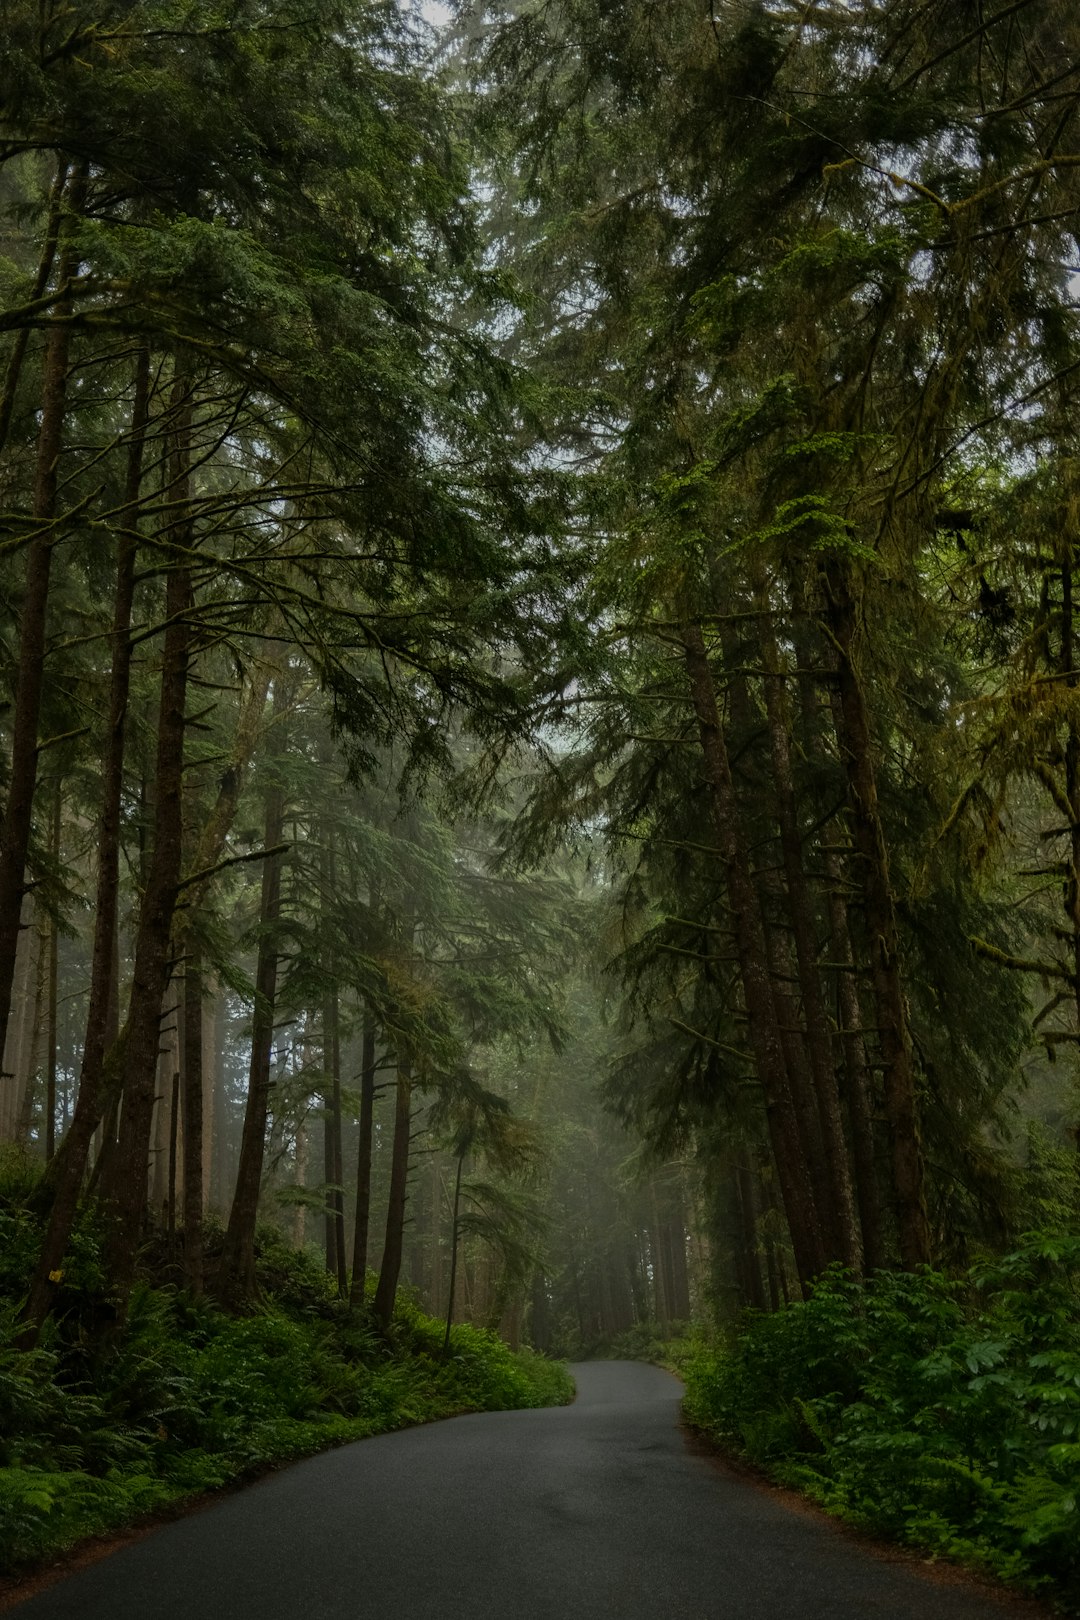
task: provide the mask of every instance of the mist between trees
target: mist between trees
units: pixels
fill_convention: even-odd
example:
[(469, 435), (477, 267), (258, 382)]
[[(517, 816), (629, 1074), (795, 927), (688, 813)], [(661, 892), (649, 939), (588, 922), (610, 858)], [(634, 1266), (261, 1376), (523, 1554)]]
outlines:
[[(667, 1337), (672, 1324), (794, 1309), (830, 1264), (857, 1278), (963, 1267), (1077, 1226), (1080, 1002), (1080, 692), (1076, 616), (1080, 18), (1061, 0), (1022, 0), (991, 15), (969, 4), (516, 4), (467, 7), (437, 32), (403, 6), (128, 4), (71, 11), (11, 2), (0, 79), (3, 821), (0, 861), (0, 1135), (14, 1147), (6, 1216), (27, 1239), (7, 1278), (20, 1346), (77, 1331), (115, 1343), (140, 1276), (247, 1313), (261, 1306), (259, 1221), (319, 1253), (339, 1299), (389, 1331), (399, 1283), (429, 1312), (561, 1355)], [(101, 1262), (92, 1279), (69, 1261), (88, 1242)]]

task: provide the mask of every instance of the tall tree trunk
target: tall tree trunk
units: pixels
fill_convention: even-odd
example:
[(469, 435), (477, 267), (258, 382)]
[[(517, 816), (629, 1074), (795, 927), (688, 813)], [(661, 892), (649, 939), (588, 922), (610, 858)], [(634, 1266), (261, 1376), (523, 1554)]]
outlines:
[(682, 629), (684, 656), (703, 756), (713, 822), (725, 866), (729, 898), (734, 918), (737, 954), (748, 1023), (748, 1037), (764, 1099), (768, 1124), (801, 1281), (805, 1284), (824, 1267), (825, 1255), (795, 1112), (773, 998), (764, 925), (752, 876), (745, 837), (738, 816), (730, 765), (719, 714), (713, 678), (699, 622), (689, 620)]
[[(1069, 873), (1065, 887), (1066, 913), (1071, 934), (1073, 990), (1078, 1032), (1080, 1032), (1080, 731), (1070, 706), (1065, 752), (1066, 795), (1069, 807), (1070, 833)], [(1064, 536), (1061, 568), (1062, 600), (1060, 667), (1068, 689), (1075, 691), (1080, 675), (1076, 667), (1073, 559), (1072, 537)], [(1080, 1133), (1076, 1139), (1080, 1146)]]
[[(797, 981), (791, 948), (791, 923), (788, 896), (781, 872), (770, 862), (756, 872), (747, 857), (763, 925), (774, 1021), (778, 1034), (802, 1156), (804, 1161), (824, 1258), (831, 1258), (836, 1251), (834, 1235), (837, 1225), (832, 1186), (814, 1080), (809, 1059), (807, 1031), (791, 987)], [(733, 739), (739, 748), (746, 747), (760, 725), (743, 668), (749, 649), (740, 646), (734, 635), (731, 622), (725, 619), (719, 626), (719, 639), (726, 675), (726, 688)], [(734, 815), (740, 816), (739, 796), (732, 771)], [(763, 779), (762, 792), (776, 785)]]
[[(33, 994), (28, 999), (30, 1015), (22, 1030), (19, 1052), (19, 1067), (24, 1077), (16, 1140), (23, 1145), (29, 1144), (35, 1117), (38, 1098), (38, 1083), (44, 1039), (48, 993), (48, 959), (49, 927), (47, 919), (39, 906), (32, 907), (36, 919)], [(39, 1141), (45, 1134), (43, 1125)]]
[(681, 1170), (676, 1167), (669, 1189), (669, 1207), (670, 1211), (669, 1228), (670, 1270), (672, 1285), (672, 1314), (677, 1321), (689, 1322), (691, 1315), (690, 1284), (686, 1247), (687, 1238), (686, 1213), (683, 1191)]
[(179, 1072), (179, 1046), (177, 981), (170, 979), (166, 992), (159, 1029), (158, 1070), (150, 1137), (148, 1172), (149, 1195), (148, 1210), (152, 1222), (167, 1227), (169, 1223), (171, 1106), (174, 1076)]
[(177, 1221), (178, 1175), (178, 1155), (180, 1147), (181, 1119), (182, 1074), (180, 1069), (173, 1069), (169, 1091), (168, 1126), (168, 1161), (166, 1203), (167, 1216), (166, 1227), (169, 1243), (170, 1265), (173, 1259)]
[(650, 1212), (650, 1253), (653, 1275), (653, 1317), (666, 1330), (670, 1321), (671, 1286), (669, 1272), (669, 1258), (666, 1251), (664, 1225), (661, 1219), (655, 1176), (649, 1182)]
[[(323, 1005), (323, 1069), (327, 1082), (325, 1097), (326, 1163), (327, 1179), (332, 1188), (327, 1197), (327, 1266), (336, 1279), (339, 1297), (348, 1297), (347, 1255), (345, 1241), (344, 1213), (340, 1025), (336, 965), (331, 946), (325, 967), (330, 983)], [(333, 828), (325, 827), (321, 861), (324, 899), (323, 904), (334, 895), (336, 887), (336, 852)]]
[(149, 353), (143, 348), (136, 361), (124, 504), (119, 536), (112, 622), (112, 663), (109, 691), (109, 720), (102, 763), (102, 793), (89, 1004), (78, 1091), (71, 1125), (47, 1175), (41, 1196), (50, 1203), (47, 1226), (27, 1305), (27, 1320), (41, 1324), (53, 1297), (50, 1276), (60, 1269), (70, 1236), (94, 1134), (102, 1120), (102, 1078), (106, 1049), (115, 1043), (119, 1032), (119, 944), (117, 920), (125, 720), (129, 696), (131, 653), (130, 623), (134, 593), (137, 543), (135, 531), (149, 409), (150, 373)]
[(3, 1071), (0, 1075), (0, 1097), (3, 1103), (0, 1118), (0, 1140), (18, 1140), (25, 1087), (25, 1065), (22, 1060), (33, 1018), (33, 985), (35, 981), (37, 933), (29, 924), (33, 908), (32, 898), (28, 895), (24, 899), (21, 911), (11, 1018), (3, 1058)]
[(844, 565), (835, 562), (825, 571), (829, 621), (838, 655), (835, 717), (840, 755), (846, 772), (857, 862), (854, 867), (863, 895), (884, 1072), (885, 1107), (889, 1123), (893, 1187), (902, 1264), (912, 1270), (930, 1259), (930, 1238), (924, 1198), (924, 1179), (917, 1104), (915, 1066), (902, 979), (894, 901), (890, 880), (888, 855), (880, 816), (865, 698), (855, 659), (856, 624), (855, 603)]
[(322, 1094), (324, 1201), (324, 1261), (327, 1274), (336, 1279), (338, 1274), (337, 1225), (334, 1188), (335, 1184), (335, 1162), (333, 1084), (325, 1065), (325, 1050)]
[(428, 1235), (430, 1258), (430, 1271), (427, 1309), (434, 1318), (442, 1314), (443, 1286), (442, 1218), (443, 1214), (443, 1171), (442, 1154), (436, 1149), (430, 1157), (430, 1202), (428, 1212)]
[[(832, 970), (836, 977), (837, 1018), (843, 1065), (840, 1089), (850, 1126), (855, 1189), (865, 1269), (872, 1272), (886, 1264), (873, 1118), (871, 1079), (840, 855), (836, 848), (828, 844), (820, 849), (825, 875), (825, 892)], [(821, 660), (811, 629), (813, 622), (803, 579), (790, 581), (794, 608), (792, 632), (798, 669), (797, 680), (803, 748), (808, 759), (821, 760), (825, 752), (823, 713), (818, 691)], [(826, 659), (830, 684), (835, 662), (831, 656)]]
[(356, 1194), (350, 1302), (355, 1307), (364, 1303), (368, 1258), (371, 1188), (373, 1121), (376, 1071), (376, 1031), (370, 1009), (365, 1015), (361, 1060), (361, 1085), (357, 1161)]
[[(47, 978), (46, 1087), (44, 1145), (46, 1162), (52, 1161), (56, 1144), (57, 1074), (58, 1056), (58, 967), (59, 927), (58, 918), (54, 916), (49, 920)], [(59, 866), (60, 856), (62, 812), (62, 780), (59, 776), (55, 782), (50, 830), (50, 856), (55, 865)]]
[[(255, 1232), (264, 1158), (271, 1085), (271, 1068), (278, 968), (282, 854), (267, 854), (262, 866), (259, 938), (248, 1089), (236, 1185), (225, 1239), (216, 1290), (220, 1298), (235, 1309), (257, 1298), (255, 1266)], [(285, 792), (276, 772), (269, 779), (265, 795), (265, 850), (272, 851), (280, 847), (285, 822)], [(274, 714), (279, 716), (284, 706), (283, 675), (274, 680)]]
[(332, 1254), (332, 1273), (335, 1277), (339, 1295), (343, 1299), (348, 1296), (347, 1260), (344, 1226), (342, 1120), (340, 1033), (338, 996), (335, 988), (325, 999), (323, 1010), (323, 1069), (328, 1081), (326, 1103), (326, 1124), (328, 1139), (329, 1176), (333, 1189), (327, 1197), (328, 1217), (333, 1229)]
[(199, 946), (190, 939), (184, 973), (182, 1042), (184, 1086), (183, 1105), (183, 1159), (184, 1269), (188, 1286), (196, 1296), (202, 1293), (204, 1280), (203, 1227), (204, 1185), (203, 1054), (203, 988)]
[(383, 1251), (374, 1303), (374, 1314), (385, 1330), (389, 1329), (392, 1319), (402, 1258), (407, 1196), (411, 1126), (411, 1096), (412, 1088), (411, 1065), (407, 1049), (402, 1045), (398, 1050), (395, 1095), (395, 1112), (389, 1195)]
[(448, 1357), (457, 1283), (460, 1229), (459, 1223), (461, 1192), (465, 1151), (463, 1150), (457, 1157), (452, 1208), (450, 1267), (448, 1291), (448, 1296), (443, 1343), (443, 1357)]
[(746, 1162), (741, 1160), (733, 1174), (739, 1220), (735, 1241), (738, 1248), (738, 1267), (743, 1303), (753, 1309), (764, 1310), (765, 1300), (758, 1251), (757, 1216), (754, 1177)]
[(103, 1187), (107, 1264), (123, 1315), (134, 1273), (139, 1233), (146, 1207), (147, 1173), (162, 1006), (171, 971), (170, 941), (181, 872), (183, 837), (183, 778), (187, 684), (193, 642), (191, 570), (186, 556), (192, 541), (188, 512), (190, 481), (191, 384), (180, 376), (174, 381), (172, 402), (176, 415), (170, 464), (169, 498), (175, 517), (168, 536), (177, 550), (167, 576), (164, 638), (154, 784), (154, 837), (147, 881), (140, 908), (127, 1019), (111, 1058), (118, 1076), (123, 1101), (118, 1140)]
[(764, 665), (764, 688), (774, 780), (776, 810), (786, 886), (786, 905), (791, 924), (814, 1091), (829, 1182), (829, 1212), (834, 1251), (830, 1255), (855, 1271), (861, 1271), (862, 1257), (849, 1162), (840, 1109), (831, 1032), (819, 968), (815, 921), (803, 861), (790, 747), (791, 723), (777, 646), (767, 614), (768, 602), (763, 592), (759, 594), (761, 647)]
[(234, 1179), (231, 1173), (229, 1138), (229, 1113), (223, 1062), (228, 1043), (230, 1026), (228, 1003), (219, 983), (214, 994), (211, 1047), (218, 1072), (216, 1088), (213, 1095), (213, 1155), (211, 1169), (211, 1205), (223, 1214), (227, 1206)]
[[(26, 577), (20, 611), (20, 633), (13, 708), (11, 757), (8, 793), (0, 834), (0, 1054), (4, 1050), (11, 1007), (22, 899), (26, 889), (25, 872), (38, 767), (38, 727), (43, 687), (47, 610), (55, 533), (58, 468), (66, 409), (72, 301), (69, 288), (78, 266), (74, 251), (67, 239), (60, 254), (56, 323), (50, 329), (46, 345), (41, 413), (36, 452), (32, 511), (38, 527), (27, 549)], [(68, 220), (62, 229), (66, 239), (85, 201), (86, 168), (74, 175), (67, 192)]]
[[(294, 1162), (295, 1170), (295, 1180), (298, 1191), (303, 1192), (307, 1186), (308, 1136), (306, 1112), (298, 1121), (296, 1129)], [(293, 1245), (298, 1249), (304, 1248), (306, 1241), (306, 1218), (307, 1212), (303, 1202), (298, 1201), (294, 1207), (293, 1216)]]
[(837, 972), (837, 997), (845, 1078), (845, 1097), (851, 1129), (858, 1206), (865, 1265), (870, 1272), (883, 1268), (886, 1258), (882, 1224), (873, 1124), (871, 1081), (846, 903), (843, 893), (840, 858), (833, 848), (824, 852), (826, 878), (829, 884), (827, 899), (830, 924), (830, 948)]

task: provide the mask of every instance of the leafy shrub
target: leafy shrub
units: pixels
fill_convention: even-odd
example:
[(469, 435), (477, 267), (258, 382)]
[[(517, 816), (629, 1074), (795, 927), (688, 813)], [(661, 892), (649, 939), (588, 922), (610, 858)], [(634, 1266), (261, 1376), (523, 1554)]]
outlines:
[(821, 1277), (809, 1299), (769, 1316), (751, 1315), (732, 1342), (697, 1343), (686, 1367), (686, 1414), (694, 1425), (736, 1447), (781, 1480), (803, 1487), (831, 1510), (945, 1554), (975, 1561), (1007, 1578), (1076, 1594), (1080, 1586), (1080, 1239), (1031, 1235), (1018, 1251), (954, 1281), (928, 1268), (916, 1274), (883, 1274), (864, 1286), (837, 1268)]
[(642, 1321), (615, 1337), (603, 1350), (606, 1357), (644, 1361), (671, 1368), (679, 1366), (685, 1356), (689, 1342), (690, 1323), (675, 1322), (665, 1326), (655, 1321)]

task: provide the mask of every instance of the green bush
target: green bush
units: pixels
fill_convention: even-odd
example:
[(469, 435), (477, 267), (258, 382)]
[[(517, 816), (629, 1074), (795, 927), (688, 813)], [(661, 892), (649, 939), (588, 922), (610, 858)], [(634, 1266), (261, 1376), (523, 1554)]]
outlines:
[(864, 1286), (838, 1269), (820, 1279), (809, 1299), (771, 1315), (750, 1315), (732, 1341), (697, 1344), (684, 1367), (689, 1421), (841, 1514), (892, 1535), (989, 1568), (1005, 1578), (1075, 1596), (1080, 1581), (1080, 1239), (1031, 1235), (1017, 1252), (953, 1281), (936, 1271), (881, 1275)]

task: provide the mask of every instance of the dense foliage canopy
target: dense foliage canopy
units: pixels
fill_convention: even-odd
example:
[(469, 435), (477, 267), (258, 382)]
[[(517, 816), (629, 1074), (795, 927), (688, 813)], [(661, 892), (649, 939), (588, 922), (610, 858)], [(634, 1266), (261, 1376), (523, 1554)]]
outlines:
[[(483, 0), (431, 24), (406, 4), (161, 1), (69, 8), (4, 0), (0, 106), (0, 1050), (1, 1220), (13, 1239), (4, 1282), (22, 1430), (37, 1422), (26, 1379), (46, 1371), (66, 1433), (84, 1343), (106, 1364), (154, 1335), (204, 1334), (190, 1388), (249, 1317), (297, 1348), (302, 1327), (275, 1314), (269, 1222), (299, 1250), (317, 1236), (340, 1335), (392, 1334), (399, 1283), (441, 1322), (443, 1355), (460, 1319), (551, 1354), (643, 1348), (692, 1320), (722, 1332), (757, 1311), (742, 1347), (698, 1351), (691, 1400), (701, 1421), (842, 1508), (894, 1529), (897, 1402), (918, 1432), (938, 1377), (958, 1426), (935, 1444), (923, 1538), (1032, 1579), (1065, 1579), (1079, 1529), (1074, 1428), (1041, 1441), (1021, 1419), (1005, 1465), (981, 1449), (1006, 1386), (1029, 1415), (1071, 1378), (1080, 1186), (1080, 627), (1076, 621), (1080, 19), (1063, 0), (1019, 0), (992, 13), (968, 1)], [(885, 1366), (873, 1324), (933, 1316), (934, 1331)], [(62, 1451), (20, 1443), (2, 1464), (60, 1477)], [(1035, 1342), (1031, 1302), (1051, 1290), (1058, 1338)], [(79, 1479), (105, 1478), (117, 1458), (86, 1443)], [(994, 1266), (1011, 1268), (1008, 1303), (982, 1300)], [(955, 1528), (959, 1500), (980, 1502), (978, 1533)], [(779, 1369), (768, 1391), (752, 1384), (759, 1353)]]

